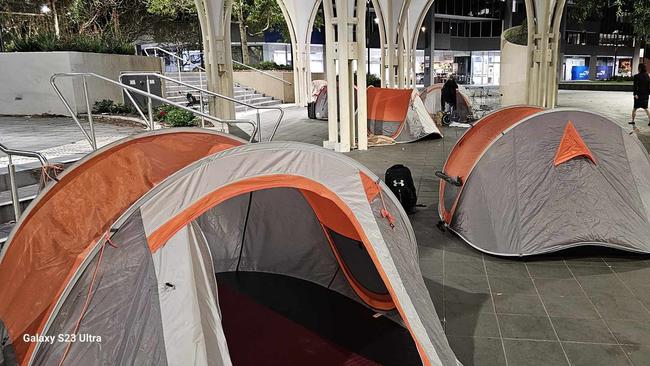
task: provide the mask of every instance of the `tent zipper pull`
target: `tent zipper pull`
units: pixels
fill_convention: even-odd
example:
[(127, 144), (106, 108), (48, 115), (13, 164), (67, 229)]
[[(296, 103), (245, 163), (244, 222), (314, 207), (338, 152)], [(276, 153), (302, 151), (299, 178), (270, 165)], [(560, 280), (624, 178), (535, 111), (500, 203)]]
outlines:
[(379, 195), (381, 201), (382, 207), (380, 211), (381, 217), (386, 219), (393, 230), (395, 229), (395, 223), (394, 225), (395, 220), (391, 213), (388, 210), (385, 203), (380, 184), (380, 180), (379, 179), (375, 182), (376, 184), (378, 189)]
[(107, 231), (104, 236), (107, 244), (114, 248), (118, 248), (118, 247), (111, 239), (108, 231)]

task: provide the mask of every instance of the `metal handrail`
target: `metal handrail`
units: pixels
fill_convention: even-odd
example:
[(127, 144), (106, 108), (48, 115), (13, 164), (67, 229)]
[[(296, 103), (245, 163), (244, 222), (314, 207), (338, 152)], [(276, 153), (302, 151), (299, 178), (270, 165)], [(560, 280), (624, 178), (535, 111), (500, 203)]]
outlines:
[(15, 221), (17, 222), (21, 215), (21, 210), (15, 174), (15, 166), (12, 160), (12, 156), (19, 156), (37, 159), (41, 163), (42, 168), (46, 168), (49, 164), (48, 160), (40, 153), (32, 151), (13, 149), (11, 149), (0, 143), (0, 152), (2, 152), (8, 156), (8, 163), (7, 168), (9, 177), (10, 189), (14, 213)]
[[(177, 67), (179, 74), (179, 78), (181, 70), (179, 62), (185, 62), (185, 59), (171, 52), (160, 47), (154, 46), (156, 47), (147, 47), (142, 49), (146, 56), (150, 56), (147, 51), (152, 49), (157, 52), (158, 51), (162, 52), (176, 59), (177, 63)], [(265, 75), (281, 82), (288, 85), (292, 85), (292, 83), (269, 73), (251, 66), (245, 64), (232, 59), (232, 63), (255, 71)], [(198, 69), (205, 72), (205, 68), (201, 67), (202, 66), (197, 66)]]
[(257, 116), (256, 120), (257, 124), (258, 141), (262, 141), (261, 129), (260, 110), (276, 110), (280, 113), (272, 133), (268, 140), (268, 141), (272, 141), (281, 123), (284, 116), (284, 110), (279, 107), (269, 107), (257, 106), (226, 96), (183, 82), (159, 73), (151, 72), (128, 72), (120, 74), (120, 81), (123, 82), (122, 78), (126, 76), (155, 77), (164, 80), (169, 81), (188, 88), (197, 91), (201, 94), (205, 93), (206, 94), (213, 97), (218, 98), (232, 102), (232, 103), (242, 105), (256, 110)]
[[(178, 61), (186, 62), (185, 61), (185, 59), (171, 52), (160, 47), (155, 46), (153, 47), (149, 47), (143, 48), (143, 52), (144, 52), (146, 56), (150, 56), (148, 52), (147, 51), (152, 49), (157, 52), (158, 51), (162, 52), (174, 58)], [(196, 66), (198, 69), (205, 72), (207, 70), (206, 69), (200, 66)]]
[[(87, 88), (86, 78), (90, 77), (98, 79), (120, 88), (125, 92), (133, 104), (145, 121), (151, 130), (155, 130), (151, 101), (154, 100), (180, 108), (200, 117), (219, 123), (232, 124), (238, 124), (245, 123), (253, 126), (253, 132), (250, 137), (250, 141), (252, 142), (257, 133), (257, 125), (253, 122), (249, 120), (225, 120), (203, 113), (148, 92), (124, 84), (94, 73), (55, 73), (50, 79), (50, 83), (59, 98), (94, 150), (97, 149), (92, 113), (90, 106), (89, 95)], [(56, 84), (56, 79), (60, 77), (82, 77), (84, 85), (87, 112), (90, 129), (90, 135), (84, 128), (69, 104)], [(134, 93), (148, 98), (148, 121), (130, 93)], [(149, 83), (147, 77), (147, 87), (149, 90)]]
[[(185, 63), (185, 59), (169, 51), (157, 46), (150, 47), (142, 48), (145, 55), (149, 56), (148, 50), (153, 49), (155, 53), (155, 56), (157, 56), (157, 52), (159, 51), (170, 56), (176, 60), (178, 76), (178, 80), (182, 82), (182, 73), (181, 62)], [(203, 89), (203, 73), (206, 72), (206, 69), (200, 66), (196, 66), (199, 70), (199, 84), (201, 89)], [(200, 95), (201, 112), (204, 112), (203, 107), (203, 102), (202, 95)], [(203, 127), (205, 122), (202, 117), (201, 122)]]
[(233, 64), (236, 64), (255, 71), (259, 73), (263, 74), (279, 81), (283, 82), (283, 83), (288, 85), (292, 85), (292, 83), (283, 79), (273, 75), (264, 71), (234, 60), (232, 60)]

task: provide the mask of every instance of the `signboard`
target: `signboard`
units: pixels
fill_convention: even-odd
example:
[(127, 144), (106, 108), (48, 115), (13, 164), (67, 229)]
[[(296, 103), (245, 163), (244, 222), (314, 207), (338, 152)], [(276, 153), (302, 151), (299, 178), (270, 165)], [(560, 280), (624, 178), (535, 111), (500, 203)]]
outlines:
[(571, 80), (589, 80), (589, 67), (587, 66), (573, 66), (571, 70)]
[(613, 66), (597, 66), (597, 70), (596, 79), (599, 80), (603, 80), (610, 79), (613, 75)]

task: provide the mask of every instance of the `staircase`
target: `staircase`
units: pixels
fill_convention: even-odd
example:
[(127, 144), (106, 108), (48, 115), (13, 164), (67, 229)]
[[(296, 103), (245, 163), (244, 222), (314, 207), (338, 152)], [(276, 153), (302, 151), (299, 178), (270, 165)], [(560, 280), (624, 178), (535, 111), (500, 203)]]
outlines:
[[(234, 88), (234, 99), (258, 107), (265, 107), (278, 105), (283, 102), (272, 97), (259, 93), (254, 89), (236, 84)], [(187, 87), (170, 82), (165, 82), (165, 97), (169, 100), (183, 105), (187, 103), (186, 95), (188, 92), (198, 99), (199, 92)], [(207, 89), (207, 82), (205, 74), (202, 74), (202, 81), (198, 72), (183, 72), (181, 75), (181, 81), (196, 87), (203, 85), (203, 89)], [(243, 112), (251, 108), (241, 105), (235, 105), (235, 112)], [(179, 76), (178, 73), (172, 72), (164, 74), (168, 77), (178, 80)]]
[[(18, 192), (19, 200), (23, 215), (28, 205), (40, 193), (41, 166), (34, 164), (29, 164), (25, 165), (16, 165), (16, 184), (18, 188)], [(6, 166), (0, 166), (0, 247), (1, 249), (8, 237), (11, 230), (15, 225), (15, 219), (8, 175)], [(77, 158), (60, 163), (66, 168), (76, 162)]]
[[(9, 182), (9, 178), (6, 169), (0, 170), (0, 248), (2, 247), (15, 223), (12, 199)], [(19, 201), (23, 212), (28, 205), (36, 196), (39, 190), (39, 182), (41, 169), (39, 167), (20, 170), (16, 172), (16, 181), (18, 188)]]

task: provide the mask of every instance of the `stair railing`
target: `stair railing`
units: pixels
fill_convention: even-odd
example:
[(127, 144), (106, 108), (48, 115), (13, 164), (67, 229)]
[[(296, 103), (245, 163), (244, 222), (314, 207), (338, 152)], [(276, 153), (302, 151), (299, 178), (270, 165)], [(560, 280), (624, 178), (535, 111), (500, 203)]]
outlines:
[[(250, 124), (254, 128), (249, 141), (253, 141), (257, 132), (257, 124), (249, 120), (243, 119), (237, 119), (233, 120), (221, 119), (174, 102), (151, 93), (149, 89), (149, 81), (147, 77), (147, 92), (94, 73), (55, 73), (50, 79), (50, 83), (59, 98), (93, 149), (97, 150), (97, 145), (92, 113), (86, 79), (89, 78), (95, 78), (117, 87), (124, 91), (150, 130), (155, 130), (155, 125), (153, 115), (152, 100), (171, 105), (189, 112), (199, 117), (215, 122), (229, 125), (244, 124)], [(86, 131), (76, 114), (56, 84), (57, 78), (82, 78), (84, 87), (84, 93), (90, 132)], [(133, 98), (131, 93), (147, 97), (148, 115), (148, 119)]]
[[(158, 57), (158, 52), (161, 52), (171, 57), (176, 61), (178, 76), (178, 80), (182, 82), (182, 67), (185, 62), (185, 59), (169, 51), (157, 46), (152, 46), (154, 47), (149, 47), (143, 48), (143, 52), (144, 52), (146, 56), (150, 56), (148, 51), (153, 49), (154, 53), (154, 57)], [(195, 66), (199, 71), (199, 84), (202, 90), (203, 88), (203, 75), (206, 71), (206, 69), (200, 66)], [(202, 95), (200, 98), (200, 102), (202, 106), (203, 104)], [(202, 124), (204, 124), (204, 120), (202, 118)]]
[[(183, 82), (159, 73), (151, 72), (127, 72), (120, 75), (120, 82), (123, 82), (123, 77), (145, 77), (148, 79), (153, 77), (180, 85), (192, 90), (198, 91), (200, 95), (205, 94), (211, 97), (217, 98), (229, 101), (235, 104), (242, 105), (256, 110), (256, 128), (258, 140), (256, 141), (262, 141), (262, 133), (260, 111), (263, 110), (277, 110), (279, 115), (268, 141), (272, 141), (281, 123), (284, 116), (284, 110), (279, 107), (265, 107), (257, 106), (226, 96)], [(201, 101), (201, 111), (203, 114), (203, 104)], [(255, 136), (255, 131), (253, 131), (253, 136)]]
[[(157, 53), (160, 52), (165, 54), (175, 59), (177, 65), (177, 69), (179, 77), (179, 80), (181, 80), (182, 65), (185, 63), (185, 59), (169, 51), (157, 46), (143, 48), (143, 52), (144, 52), (146, 56), (152, 56), (149, 54), (149, 50), (154, 50), (154, 56), (158, 58)], [(269, 73), (262, 70), (245, 64), (232, 59), (233, 64), (249, 69), (279, 81), (287, 85), (292, 85), (292, 83)], [(201, 76), (201, 71), (206, 72), (205, 68), (199, 66), (195, 67), (200, 70), (199, 73)]]
[(15, 166), (12, 159), (13, 156), (18, 156), (37, 159), (40, 163), (43, 169), (46, 169), (49, 165), (48, 161), (45, 156), (37, 152), (24, 150), (11, 149), (0, 143), (0, 151), (8, 156), (8, 162), (7, 167), (9, 179), (11, 197), (13, 206), (15, 220), (17, 223), (21, 215), (21, 208), (19, 199), (18, 190), (15, 173)]

